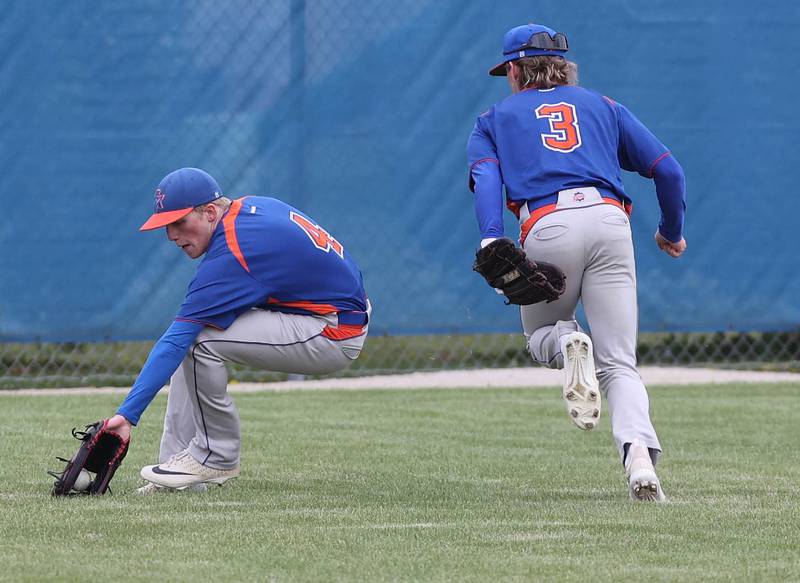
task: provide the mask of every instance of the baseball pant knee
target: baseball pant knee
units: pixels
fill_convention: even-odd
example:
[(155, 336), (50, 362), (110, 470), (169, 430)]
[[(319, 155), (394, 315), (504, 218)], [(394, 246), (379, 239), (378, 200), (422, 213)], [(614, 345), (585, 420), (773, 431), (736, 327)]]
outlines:
[(576, 320), (559, 320), (553, 325), (542, 327), (534, 331), (528, 339), (527, 348), (534, 361), (549, 368), (560, 369), (564, 367), (563, 356), (561, 352), (560, 339), (563, 336), (578, 331), (583, 331)]

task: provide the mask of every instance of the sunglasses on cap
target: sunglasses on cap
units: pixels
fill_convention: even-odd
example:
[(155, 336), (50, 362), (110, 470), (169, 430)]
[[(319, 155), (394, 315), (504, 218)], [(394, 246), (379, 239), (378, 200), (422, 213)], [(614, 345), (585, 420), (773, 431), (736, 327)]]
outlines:
[(532, 35), (525, 44), (516, 49), (515, 52), (519, 50), (533, 49), (548, 50), (555, 50), (568, 51), (568, 46), (567, 37), (562, 33), (557, 33), (552, 37), (546, 32), (539, 32)]

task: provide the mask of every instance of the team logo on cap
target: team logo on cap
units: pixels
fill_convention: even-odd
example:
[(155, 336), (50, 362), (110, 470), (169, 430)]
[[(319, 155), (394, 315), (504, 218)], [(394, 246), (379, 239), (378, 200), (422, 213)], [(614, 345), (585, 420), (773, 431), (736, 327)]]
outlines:
[(155, 194), (155, 207), (157, 210), (164, 209), (164, 205), (165, 195), (160, 189), (156, 189)]

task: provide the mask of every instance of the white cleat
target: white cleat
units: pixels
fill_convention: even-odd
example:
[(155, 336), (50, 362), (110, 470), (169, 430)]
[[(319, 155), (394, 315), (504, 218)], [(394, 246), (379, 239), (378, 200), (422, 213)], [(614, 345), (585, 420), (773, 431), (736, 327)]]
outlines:
[(564, 361), (564, 381), (562, 394), (568, 413), (575, 424), (582, 430), (590, 430), (596, 427), (599, 422), (601, 409), (601, 398), (594, 365), (592, 344), (589, 336), (581, 332), (572, 332), (561, 339), (561, 348)]
[(179, 490), (183, 490), (201, 484), (222, 484), (228, 480), (239, 476), (239, 466), (227, 470), (212, 468), (204, 465), (195, 460), (186, 449), (171, 457), (165, 462), (157, 465), (146, 466), (140, 471), (140, 475), (146, 480), (154, 485)]
[(626, 463), (626, 476), (628, 480), (630, 497), (634, 500), (641, 501), (647, 501), (662, 502), (666, 500), (666, 496), (663, 491), (651, 460), (648, 448), (636, 438), (629, 447)]

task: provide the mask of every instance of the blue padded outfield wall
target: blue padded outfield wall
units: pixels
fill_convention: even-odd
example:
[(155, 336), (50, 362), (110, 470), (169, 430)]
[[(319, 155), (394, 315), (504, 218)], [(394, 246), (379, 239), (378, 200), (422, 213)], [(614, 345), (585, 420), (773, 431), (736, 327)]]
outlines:
[(151, 211), (154, 187), (165, 173), (188, 164), (209, 170), (228, 195), (272, 194), (306, 211), (345, 244), (360, 263), (375, 310), (372, 332), (397, 334), (519, 331), (519, 317), (470, 269), (478, 234), (467, 184), (465, 145), (476, 116), (508, 92), (505, 81), (485, 74), (498, 58), (504, 32), (531, 19), (567, 33), (583, 84), (626, 104), (669, 146), (686, 171), (688, 188), (687, 254), (676, 262), (657, 250), (653, 238), (659, 214), (652, 183), (632, 174), (625, 180), (635, 204), (633, 223), (638, 261), (641, 330), (646, 331), (786, 330), (800, 326), (800, 265), (797, 234), (800, 209), (796, 172), (800, 166), (800, 4), (786, 0), (554, 2), (289, 0), (97, 1), (7, 0), (0, 11), (1, 110), (0, 341), (153, 339), (162, 332), (179, 306), (195, 266), (159, 232), (139, 233), (137, 229)]

